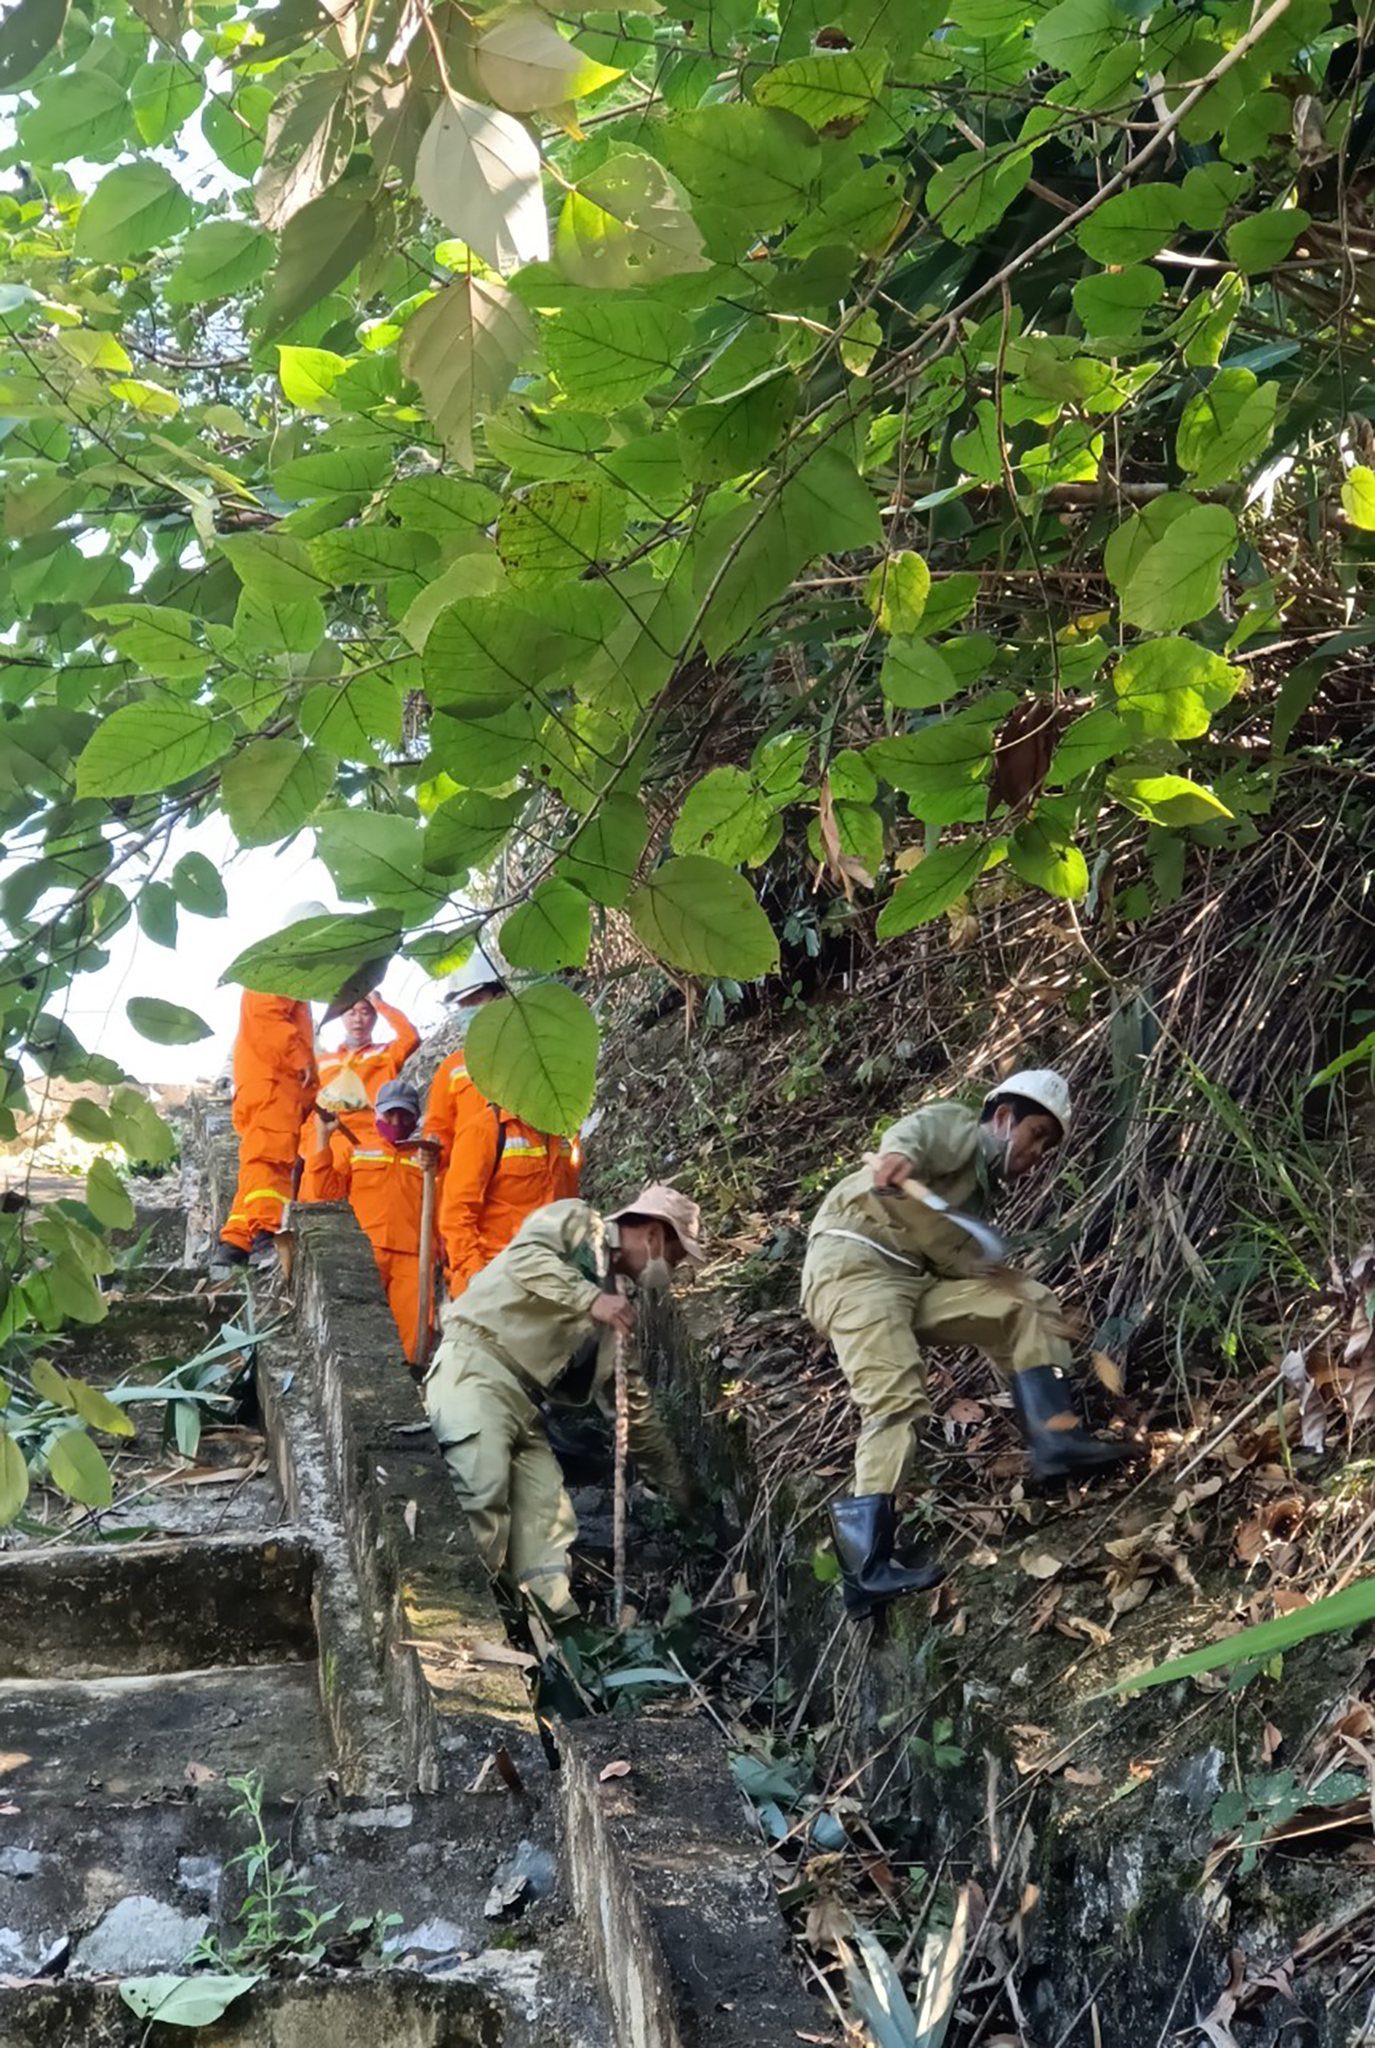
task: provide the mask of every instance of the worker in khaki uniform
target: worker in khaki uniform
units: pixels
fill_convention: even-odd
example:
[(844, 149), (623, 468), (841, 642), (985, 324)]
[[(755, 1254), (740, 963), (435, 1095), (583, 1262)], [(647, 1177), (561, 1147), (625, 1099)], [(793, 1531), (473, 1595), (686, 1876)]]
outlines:
[[(456, 1299), (480, 1270), (512, 1240), (527, 1216), (548, 1203), (578, 1196), (580, 1157), (577, 1140), (541, 1132), (487, 1099), (468, 1075), (465, 1049), (460, 1045), (436, 1069), (427, 1103), (424, 1134), (440, 1143), (439, 1229), (444, 1251), (447, 1292)], [(505, 985), (480, 954), (476, 965), (447, 1001), (458, 1005), (460, 1016), (507, 994)]]
[(977, 1347), (1011, 1377), (1015, 1411), (1036, 1478), (1082, 1478), (1116, 1466), (1137, 1453), (1129, 1443), (1096, 1439), (1085, 1430), (1064, 1382), (1071, 1355), (1060, 1305), (1050, 1289), (989, 1259), (948, 1211), (979, 1210), (999, 1182), (1020, 1179), (1056, 1150), (1070, 1125), (1069, 1087), (1057, 1072), (1028, 1070), (1013, 1075), (987, 1095), (981, 1113), (953, 1101), (930, 1104), (901, 1119), (882, 1138), (877, 1159), (839, 1182), (826, 1196), (812, 1225), (803, 1270), (802, 1308), (815, 1328), (831, 1341), (860, 1413), (853, 1496), (832, 1505), (832, 1523), (848, 1611), (857, 1616), (902, 1593), (925, 1590), (945, 1576), (937, 1564), (894, 1559), (895, 1496), (913, 1466), (919, 1426), (930, 1411), (922, 1341)]
[[(342, 1012), (345, 1037), (339, 1048), (318, 1054), (319, 1106), (337, 1119), (337, 1125), (359, 1146), (375, 1151), (380, 1143), (373, 1116), (373, 1105), (382, 1086), (398, 1077), (406, 1061), (421, 1043), (419, 1034), (409, 1019), (374, 990)], [(299, 1199), (307, 1203), (334, 1199), (316, 1174), (329, 1174), (323, 1162), (328, 1156), (328, 1129), (322, 1133), (324, 1145), (307, 1140), (301, 1152), (304, 1162)], [(393, 1035), (380, 1043), (373, 1036), (380, 1015)], [(332, 1021), (333, 1011), (324, 1020)]]
[[(425, 1407), (487, 1569), (504, 1576), (555, 1620), (574, 1619), (578, 1612), (569, 1583), (569, 1552), (577, 1533), (576, 1519), (536, 1403), (543, 1399), (576, 1406), (592, 1402), (613, 1413), (616, 1344), (635, 1339), (635, 1313), (620, 1284), (630, 1279), (641, 1292), (665, 1289), (675, 1267), (704, 1260), (698, 1208), (678, 1191), (657, 1185), (646, 1188), (630, 1207), (604, 1219), (580, 1199), (552, 1203), (527, 1218), (513, 1239), (445, 1310), (442, 1340), (424, 1387)], [(634, 1353), (628, 1357), (630, 1449), (654, 1484), (682, 1507), (691, 1493), (672, 1444), (656, 1415)]]
[(405, 1149), (415, 1136), (420, 1119), (419, 1092), (409, 1082), (394, 1080), (383, 1083), (369, 1118), (377, 1142), (355, 1145), (340, 1116), (318, 1111), (313, 1120), (317, 1134), (308, 1166), (320, 1201), (348, 1199), (359, 1224), (370, 1241), (377, 1267), (407, 1360), (416, 1364), (421, 1295), (424, 1158)]
[[(313, 1023), (309, 1003), (246, 989), (241, 999), (239, 1023), (233, 1051), (233, 1125), (240, 1141), (237, 1187), (218, 1242), (211, 1253), (212, 1271), (275, 1259), (275, 1239), (290, 1192), (302, 1127), (314, 1100), (317, 1084)], [(303, 903), (288, 913), (282, 928), (327, 913), (319, 903)]]

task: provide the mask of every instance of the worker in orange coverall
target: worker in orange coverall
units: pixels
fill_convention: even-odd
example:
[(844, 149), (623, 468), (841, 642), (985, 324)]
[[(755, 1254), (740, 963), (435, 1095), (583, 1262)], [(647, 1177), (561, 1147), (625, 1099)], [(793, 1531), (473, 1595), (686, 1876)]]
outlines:
[[(274, 1241), (290, 1191), (302, 1127), (314, 1101), (317, 1083), (312, 1012), (307, 1002), (246, 990), (241, 998), (239, 1026), (233, 1053), (233, 1126), (239, 1138), (238, 1181), (231, 1208), (212, 1255), (213, 1269), (271, 1262), (275, 1255)], [(285, 920), (284, 929), (307, 918), (328, 915), (321, 904), (296, 905)]]
[[(379, 1142), (372, 1107), (382, 1086), (396, 1077), (421, 1040), (409, 1019), (374, 990), (342, 1013), (345, 1036), (342, 1045), (318, 1056), (320, 1106), (339, 1120), (339, 1124), (356, 1145), (372, 1148)], [(328, 1158), (328, 1148), (307, 1141), (302, 1148), (304, 1164), (299, 1197), (304, 1203), (327, 1200), (328, 1171), (321, 1163)], [(378, 1043), (373, 1037), (379, 1015), (392, 1031), (391, 1039)]]
[[(552, 1201), (577, 1198), (581, 1157), (575, 1142), (540, 1132), (487, 1100), (469, 1077), (462, 1046), (442, 1061), (431, 1084), (424, 1133), (440, 1143), (439, 1231), (444, 1248), (447, 1291), (452, 1298), (461, 1294), (474, 1276), (511, 1241), (527, 1216)], [(506, 987), (479, 955), (480, 964), (448, 999), (464, 1013), (507, 994)]]
[(316, 1113), (316, 1138), (307, 1164), (323, 1200), (349, 1200), (360, 1226), (370, 1240), (380, 1276), (407, 1359), (416, 1365), (423, 1250), (421, 1242), (424, 1158), (403, 1148), (417, 1133), (421, 1108), (418, 1092), (410, 1082), (389, 1080), (379, 1089), (372, 1118), (375, 1143), (354, 1144), (341, 1118), (329, 1112)]

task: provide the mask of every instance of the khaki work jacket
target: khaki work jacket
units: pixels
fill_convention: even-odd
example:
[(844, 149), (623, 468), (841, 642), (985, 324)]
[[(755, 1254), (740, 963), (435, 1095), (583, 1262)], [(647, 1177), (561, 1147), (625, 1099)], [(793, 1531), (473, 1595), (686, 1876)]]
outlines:
[[(866, 1165), (839, 1181), (824, 1198), (809, 1231), (809, 1264), (826, 1248), (827, 1265), (848, 1266), (851, 1253), (856, 1264), (871, 1269), (876, 1261), (869, 1244), (909, 1267), (916, 1266), (935, 1275), (962, 1275), (977, 1268), (980, 1259), (965, 1235), (915, 1198), (904, 1194), (880, 1195), (873, 1186), (873, 1167)], [(903, 1117), (882, 1135), (878, 1153), (899, 1153), (912, 1161), (914, 1179), (955, 1208), (976, 1214), (987, 1206), (991, 1190), (989, 1171), (981, 1146), (979, 1113), (955, 1101), (929, 1104)]]
[[(474, 1341), (503, 1364), (529, 1389), (558, 1401), (594, 1402), (609, 1416), (615, 1416), (615, 1334), (592, 1320), (591, 1307), (606, 1287), (616, 1230), (582, 1200), (566, 1199), (548, 1204), (528, 1216), (510, 1243), (478, 1273), (445, 1312), (442, 1351)], [(687, 1487), (675, 1449), (657, 1415), (633, 1345), (626, 1356), (631, 1451), (658, 1485), (672, 1496), (683, 1497)], [(559, 1382), (591, 1339), (597, 1347), (586, 1387), (560, 1388)]]

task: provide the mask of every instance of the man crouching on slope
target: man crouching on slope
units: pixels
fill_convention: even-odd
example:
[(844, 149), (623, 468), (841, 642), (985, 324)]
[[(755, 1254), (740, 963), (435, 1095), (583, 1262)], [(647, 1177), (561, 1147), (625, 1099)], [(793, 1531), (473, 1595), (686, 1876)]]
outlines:
[[(575, 1406), (593, 1402), (613, 1414), (616, 1341), (633, 1347), (637, 1316), (620, 1283), (628, 1278), (639, 1291), (664, 1290), (675, 1267), (705, 1260), (698, 1207), (675, 1189), (653, 1184), (628, 1207), (605, 1220), (582, 1200), (556, 1200), (528, 1216), (511, 1242), (477, 1273), (445, 1312), (442, 1340), (424, 1387), (426, 1408), (457, 1494), (489, 1572), (504, 1577), (557, 1623), (579, 1615), (569, 1582), (569, 1554), (578, 1526), (537, 1405), (541, 1398)], [(633, 1348), (628, 1358), (630, 1448), (650, 1480), (678, 1506), (687, 1506), (691, 1492), (675, 1450), (656, 1414)]]
[(927, 1590), (945, 1576), (938, 1564), (894, 1559), (895, 1495), (910, 1474), (921, 1424), (930, 1412), (922, 1341), (977, 1347), (1012, 1380), (1014, 1409), (1035, 1478), (1084, 1479), (1141, 1454), (1131, 1443), (1099, 1440), (1083, 1427), (1064, 1376), (1071, 1359), (1064, 1319), (1054, 1292), (1024, 1274), (990, 1263), (947, 1210), (981, 1210), (1000, 1182), (1019, 1180), (1055, 1152), (1070, 1126), (1069, 1086), (1055, 1071), (1015, 1073), (986, 1096), (981, 1113), (952, 1100), (930, 1104), (899, 1120), (882, 1138), (878, 1158), (840, 1181), (825, 1198), (811, 1227), (802, 1280), (802, 1306), (812, 1325), (832, 1343), (860, 1414), (853, 1497), (833, 1503), (831, 1514), (847, 1612), (857, 1617), (902, 1594)]

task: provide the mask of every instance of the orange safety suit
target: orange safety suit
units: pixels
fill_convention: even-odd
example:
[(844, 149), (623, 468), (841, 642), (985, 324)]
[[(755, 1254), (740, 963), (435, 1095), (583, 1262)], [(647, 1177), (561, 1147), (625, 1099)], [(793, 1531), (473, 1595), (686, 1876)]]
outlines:
[(445, 1250), (446, 1284), (451, 1298), (461, 1295), (471, 1279), (508, 1245), (528, 1215), (552, 1202), (578, 1196), (581, 1157), (576, 1141), (542, 1133), (486, 1100), (469, 1077), (462, 1048), (443, 1061), (432, 1082), (424, 1127), (425, 1135), (440, 1141), (442, 1182), (438, 1202), (439, 1227)]
[(244, 991), (233, 1058), (233, 1125), (239, 1137), (239, 1180), (230, 1213), (220, 1234), (222, 1242), (248, 1251), (256, 1234), (277, 1232), (289, 1193), (302, 1126), (313, 1104), (317, 1083), (312, 1015), (308, 1004), (280, 996)]
[[(398, 1077), (402, 1067), (421, 1042), (419, 1034), (406, 1015), (389, 1005), (378, 1003), (377, 1012), (394, 1033), (390, 1041), (353, 1048), (343, 1046), (319, 1055), (319, 1084), (322, 1092), (347, 1069), (356, 1075), (371, 1103), (385, 1083)], [(321, 1163), (325, 1156), (317, 1144), (302, 1143), (304, 1165), (299, 1198), (304, 1202), (317, 1202), (341, 1198), (324, 1192), (329, 1172)], [(370, 1109), (346, 1110), (339, 1114), (339, 1123), (358, 1146), (374, 1148), (381, 1142)]]
[(320, 1191), (315, 1198), (322, 1201), (349, 1200), (357, 1220), (370, 1241), (382, 1283), (408, 1362), (417, 1363), (416, 1343), (420, 1302), (421, 1255), (420, 1250), (424, 1168), (421, 1159), (377, 1141), (376, 1145), (353, 1147), (348, 1137), (337, 1130), (321, 1145), (316, 1125), (317, 1139), (307, 1160), (307, 1169)]

